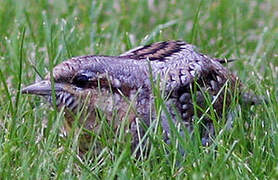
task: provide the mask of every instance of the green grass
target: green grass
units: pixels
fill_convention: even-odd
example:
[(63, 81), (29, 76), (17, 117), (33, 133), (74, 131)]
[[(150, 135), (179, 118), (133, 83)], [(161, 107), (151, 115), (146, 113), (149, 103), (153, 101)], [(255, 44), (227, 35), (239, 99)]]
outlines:
[[(265, 179), (278, 178), (278, 107), (277, 103), (278, 45), (278, 5), (276, 0), (255, 0), (251, 1), (237, 0), (221, 0), (217, 1), (193, 0), (186, 1), (178, 0), (166, 1), (150, 0), (116, 1), (104, 0), (100, 1), (48, 0), (0, 0), (0, 138), (0, 179), (47, 179), (51, 178), (68, 179), (175, 179)], [(229, 64), (229, 68), (237, 74), (246, 86), (257, 94), (265, 96), (270, 103), (249, 108), (243, 107), (236, 114), (233, 126), (230, 130), (224, 130), (225, 123), (219, 123), (218, 132), (213, 145), (206, 147), (201, 147), (197, 136), (190, 140), (185, 136), (183, 143), (177, 134), (173, 133), (173, 142), (176, 138), (187, 151), (186, 158), (180, 155), (174, 142), (169, 144), (163, 142), (161, 132), (154, 122), (153, 126), (159, 130), (150, 132), (152, 146), (149, 155), (136, 159), (130, 151), (129, 137), (120, 129), (116, 132), (103, 120), (100, 132), (95, 132), (96, 140), (91, 143), (94, 148), (98, 142), (102, 147), (100, 155), (92, 153), (92, 158), (81, 160), (76, 157), (76, 135), (72, 134), (65, 138), (59, 135), (63, 120), (63, 115), (51, 108), (41, 98), (20, 95), (20, 88), (33, 82), (43, 76), (57, 64), (70, 57), (89, 54), (117, 55), (133, 47), (151, 42), (172, 39), (180, 39), (196, 45), (201, 52), (214, 56), (239, 59), (236, 62)], [(158, 109), (163, 107), (163, 99), (156, 100)]]

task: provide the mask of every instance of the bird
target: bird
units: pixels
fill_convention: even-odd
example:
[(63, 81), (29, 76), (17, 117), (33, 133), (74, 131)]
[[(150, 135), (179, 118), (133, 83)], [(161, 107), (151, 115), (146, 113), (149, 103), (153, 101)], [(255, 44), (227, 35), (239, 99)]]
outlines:
[[(195, 46), (186, 42), (179, 40), (168, 40), (170, 41), (157, 42), (147, 45), (137, 47), (117, 56), (97, 55), (90, 55), (73, 57), (57, 65), (53, 69), (52, 74), (48, 73), (43, 80), (29, 85), (22, 89), (23, 94), (39, 95), (45, 97), (51, 104), (59, 109), (64, 111), (66, 131), (69, 132), (73, 125), (76, 115), (81, 112), (78, 121), (87, 131), (96, 131), (99, 127), (99, 120), (97, 120), (100, 112), (104, 114), (107, 122), (117, 128), (125, 118), (128, 120), (127, 132), (131, 134), (131, 148), (134, 150), (139, 145), (140, 139), (146, 132), (146, 128), (150, 127), (151, 122), (155, 119), (157, 114), (154, 102), (158, 96), (153, 93), (154, 85), (158, 85), (159, 91), (165, 103), (165, 107), (163, 111), (160, 115), (160, 124), (165, 135), (165, 141), (168, 141), (171, 133), (171, 122), (175, 125), (180, 123), (192, 134), (194, 121), (196, 117), (203, 119), (204, 129), (201, 135), (203, 144), (209, 144), (211, 139), (214, 135), (213, 118), (209, 116), (211, 110), (218, 120), (224, 116), (225, 109), (229, 108), (230, 104), (235, 92), (237, 92), (241, 85), (239, 78), (227, 69), (224, 64), (231, 61), (224, 59), (214, 58), (199, 52)], [(116, 111), (117, 117), (114, 117)]]

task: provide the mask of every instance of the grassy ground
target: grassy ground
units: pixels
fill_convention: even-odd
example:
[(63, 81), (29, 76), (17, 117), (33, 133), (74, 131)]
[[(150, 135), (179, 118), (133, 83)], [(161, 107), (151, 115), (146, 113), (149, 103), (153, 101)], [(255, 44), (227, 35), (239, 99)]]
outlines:
[[(171, 178), (184, 179), (263, 179), (278, 178), (278, 107), (277, 103), (278, 45), (278, 3), (274, 0), (255, 0), (251, 1), (237, 0), (221, 0), (217, 1), (209, 0), (190, 0), (186, 1), (178, 0), (164, 1), (152, 0), (132, 1), (114, 0), (91, 1), (57, 0), (0, 0), (0, 136), (0, 179), (47, 179), (51, 178), (70, 179), (115, 179), (166, 179)], [(201, 147), (199, 143), (188, 141), (184, 142), (187, 149), (187, 156), (183, 157), (178, 153), (175, 146), (164, 144), (158, 135), (148, 157), (136, 160), (129, 150), (128, 138), (113, 132), (110, 127), (104, 124), (104, 131), (98, 138), (104, 147), (101, 154), (93, 155), (93, 159), (79, 160), (75, 154), (76, 137), (74, 135), (64, 138), (59, 135), (59, 130), (62, 125), (63, 116), (51, 108), (40, 98), (24, 96), (19, 93), (20, 87), (32, 83), (55, 65), (69, 57), (88, 54), (95, 54), (116, 55), (138, 45), (169, 39), (180, 39), (195, 44), (201, 51), (212, 56), (239, 59), (235, 63), (228, 65), (255, 94), (263, 95), (268, 99), (269, 103), (247, 109), (243, 107), (236, 113), (234, 125), (229, 131), (222, 131), (224, 125), (220, 126), (217, 137), (213, 145), (209, 147)]]

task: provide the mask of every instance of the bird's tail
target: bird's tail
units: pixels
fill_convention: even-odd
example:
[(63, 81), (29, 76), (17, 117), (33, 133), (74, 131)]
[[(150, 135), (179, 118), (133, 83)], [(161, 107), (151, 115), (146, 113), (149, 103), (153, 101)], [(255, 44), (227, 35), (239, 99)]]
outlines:
[[(241, 101), (243, 104), (256, 105), (264, 103), (262, 102), (268, 103), (267, 98), (263, 96), (259, 96), (255, 94), (254, 93), (249, 91), (250, 92), (247, 92), (241, 93)], [(221, 58), (223, 59), (219, 58), (215, 58), (213, 59), (219, 62), (219, 63), (224, 64), (236, 61), (238, 59), (231, 59)]]

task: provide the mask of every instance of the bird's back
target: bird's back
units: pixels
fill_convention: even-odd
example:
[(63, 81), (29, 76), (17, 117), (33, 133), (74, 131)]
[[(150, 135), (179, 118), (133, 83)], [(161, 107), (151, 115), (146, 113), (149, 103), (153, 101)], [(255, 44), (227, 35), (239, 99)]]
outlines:
[[(144, 134), (144, 128), (138, 126), (137, 119), (149, 126), (151, 120), (156, 118), (154, 104), (156, 94), (153, 93), (153, 84), (159, 83), (159, 88), (163, 95), (165, 101), (166, 109), (161, 115), (161, 125), (166, 134), (166, 139), (170, 131), (170, 126), (167, 114), (169, 112), (172, 123), (177, 123), (179, 119), (191, 131), (195, 115), (200, 118), (204, 114), (204, 124), (211, 127), (212, 124), (211, 119), (208, 115), (207, 109), (212, 110), (218, 117), (222, 116), (223, 109), (228, 107), (230, 102), (230, 97), (236, 84), (236, 78), (222, 65), (218, 59), (211, 58), (196, 51), (193, 45), (188, 44), (182, 41), (167, 41), (139, 47), (129, 51), (119, 56), (81, 56), (72, 58), (56, 66), (53, 70), (54, 81), (59, 90), (56, 90), (56, 97), (60, 106), (64, 106), (71, 111), (76, 111), (72, 104), (79, 104), (88, 99), (89, 116), (82, 116), (82, 121), (87, 129), (93, 130), (99, 126), (96, 121), (97, 115), (97, 109), (102, 110), (110, 122), (114, 118), (112, 113), (116, 111), (119, 115), (117, 121), (119, 125), (124, 118), (128, 117), (130, 124), (130, 131), (133, 137), (133, 145), (136, 146), (139, 141), (138, 134)], [(25, 88), (24, 93), (39, 94), (35, 91), (42, 91), (38, 88), (34, 89), (35, 85)], [(66, 113), (66, 118), (70, 125), (73, 122), (72, 113)], [(50, 84), (50, 75), (47, 75), (44, 84)], [(51, 98), (51, 94), (44, 93), (46, 95)], [(205, 132), (206, 137), (210, 132)]]
[[(120, 56), (129, 59), (134, 59), (134, 63), (138, 63), (151, 71), (155, 81), (160, 81), (160, 89), (164, 91), (165, 104), (168, 112), (171, 116), (172, 123), (177, 123), (178, 119), (181, 119), (184, 125), (191, 131), (193, 127), (194, 116), (203, 119), (203, 124), (208, 127), (212, 127), (212, 122), (211, 118), (208, 114), (214, 113), (217, 119), (222, 118), (222, 113), (226, 111), (224, 108), (228, 109), (230, 104), (231, 97), (237, 84), (237, 78), (231, 73), (221, 63), (225, 62), (218, 59), (212, 58), (202, 54), (196, 51), (194, 46), (181, 41), (169, 41), (156, 43), (146, 46), (138, 47), (123, 54)], [(169, 119), (167, 119), (166, 112), (162, 112), (162, 125), (165, 132), (170, 133)], [(211, 132), (205, 131), (203, 136), (209, 136), (209, 134), (213, 134), (213, 128), (206, 128)], [(204, 140), (203, 143), (206, 144), (209, 140)]]

